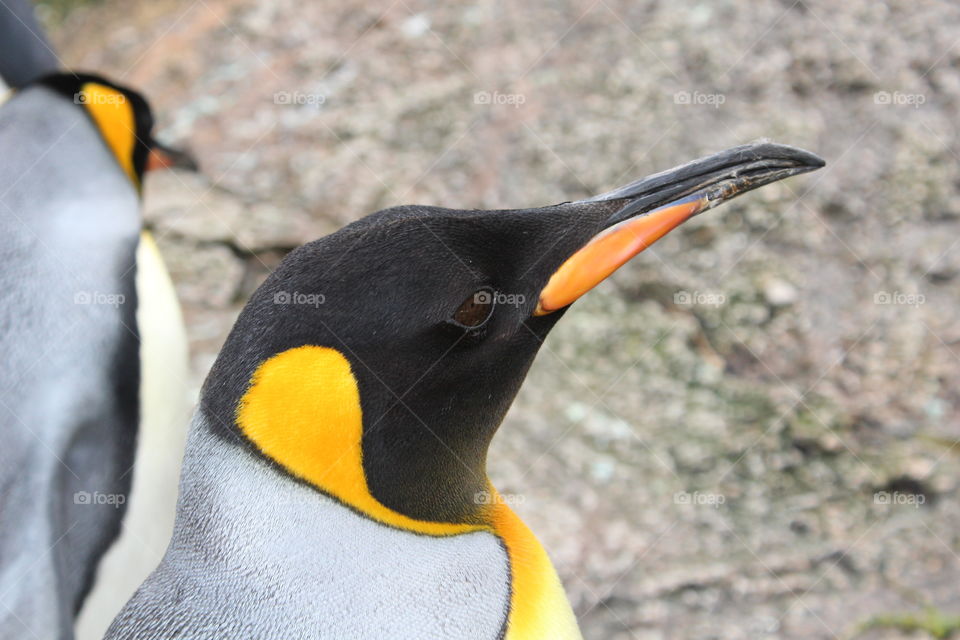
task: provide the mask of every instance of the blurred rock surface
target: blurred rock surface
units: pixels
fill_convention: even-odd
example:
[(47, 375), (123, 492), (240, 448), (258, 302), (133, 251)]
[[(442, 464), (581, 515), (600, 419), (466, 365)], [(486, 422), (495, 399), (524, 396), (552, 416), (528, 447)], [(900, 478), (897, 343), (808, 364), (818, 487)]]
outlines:
[[(931, 607), (960, 612), (960, 501), (957, 496), (960, 425), (960, 279), (960, 174), (957, 115), (960, 110), (960, 6), (942, 2), (683, 0), (440, 3), (411, 0), (389, 3), (210, 0), (104, 1), (72, 11), (52, 36), (71, 66), (102, 71), (144, 89), (156, 107), (162, 139), (189, 142), (205, 169), (203, 178), (179, 174), (149, 178), (146, 210), (182, 297), (193, 349), (194, 385), (201, 381), (244, 300), (287, 250), (375, 210), (409, 202), (483, 208), (534, 206), (584, 197), (704, 154), (763, 136), (815, 150), (829, 161), (821, 172), (764, 189), (682, 227), (579, 303), (551, 335), (492, 448), (489, 473), (503, 493), (523, 496), (516, 508), (550, 549), (589, 638), (680, 639), (833, 638), (855, 633), (858, 623), (878, 613)], [(863, 633), (872, 639), (925, 637), (888, 629)]]

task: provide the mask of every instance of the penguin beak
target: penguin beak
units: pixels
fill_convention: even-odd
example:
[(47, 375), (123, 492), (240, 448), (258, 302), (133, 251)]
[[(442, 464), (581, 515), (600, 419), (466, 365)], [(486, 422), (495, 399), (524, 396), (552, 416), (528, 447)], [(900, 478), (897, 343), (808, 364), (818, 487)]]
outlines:
[(571, 256), (554, 272), (540, 295), (534, 316), (546, 315), (567, 306), (594, 287), (628, 261), (687, 220), (732, 198), (762, 186), (795, 175), (815, 170), (825, 165), (823, 160), (808, 151), (764, 141), (733, 148), (645, 178), (610, 192), (576, 203), (581, 204), (622, 200), (624, 205), (603, 223), (602, 230)]
[(199, 167), (195, 159), (188, 151), (173, 148), (162, 144), (154, 140), (152, 141), (145, 169), (147, 172), (155, 170), (177, 168), (193, 171), (198, 171)]

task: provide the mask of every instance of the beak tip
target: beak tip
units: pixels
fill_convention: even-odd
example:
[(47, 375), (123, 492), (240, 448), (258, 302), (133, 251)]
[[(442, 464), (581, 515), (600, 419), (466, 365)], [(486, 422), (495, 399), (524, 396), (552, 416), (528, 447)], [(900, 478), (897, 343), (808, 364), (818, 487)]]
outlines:
[(788, 160), (797, 164), (799, 168), (810, 171), (821, 168), (826, 165), (825, 160), (812, 152), (789, 145), (763, 140), (740, 147), (748, 152), (744, 155), (755, 157), (757, 159), (765, 158), (770, 159), (778, 159)]
[(826, 166), (826, 161), (818, 155), (808, 151), (797, 149), (797, 160), (805, 167), (812, 171)]

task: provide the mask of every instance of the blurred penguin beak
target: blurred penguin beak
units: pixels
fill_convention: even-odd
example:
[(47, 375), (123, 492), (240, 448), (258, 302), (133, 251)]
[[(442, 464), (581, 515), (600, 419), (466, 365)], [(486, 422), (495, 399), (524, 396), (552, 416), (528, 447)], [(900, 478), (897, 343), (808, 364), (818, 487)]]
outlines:
[(163, 169), (178, 168), (193, 171), (198, 171), (199, 167), (195, 159), (188, 151), (172, 148), (155, 141), (153, 141), (148, 156), (145, 170), (148, 172)]
[(733, 148), (648, 177), (621, 188), (580, 202), (591, 202), (623, 200), (624, 205), (604, 223), (602, 230), (571, 256), (554, 272), (540, 295), (534, 315), (545, 315), (567, 306), (594, 287), (628, 261), (687, 220), (732, 198), (762, 186), (795, 175), (812, 171), (824, 166), (825, 162), (812, 153), (784, 145), (762, 142)]

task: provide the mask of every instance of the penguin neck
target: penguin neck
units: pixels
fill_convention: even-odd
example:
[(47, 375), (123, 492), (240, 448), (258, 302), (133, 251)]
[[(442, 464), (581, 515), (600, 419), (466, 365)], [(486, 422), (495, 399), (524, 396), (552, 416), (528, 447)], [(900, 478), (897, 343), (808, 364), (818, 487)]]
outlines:
[[(378, 426), (365, 428), (362, 443), (364, 473), (371, 493), (386, 506), (420, 520), (482, 524), (490, 522), (490, 502), (493, 489), (486, 473), (487, 448), (493, 433), (485, 434), (483, 428), (448, 414), (445, 424), (431, 424), (415, 414), (416, 409), (404, 407), (387, 413)], [(429, 415), (425, 410), (419, 415)]]
[[(471, 447), (466, 428), (430, 434), (430, 425), (386, 413), (370, 427), (365, 424), (358, 385), (346, 358), (334, 348), (303, 346), (278, 353), (258, 366), (231, 416), (218, 411), (213, 422), (234, 425), (246, 442), (288, 479), (277, 478), (277, 497), (282, 501), (285, 488), (297, 481), (319, 491), (318, 502), (331, 498), (366, 518), (393, 529), (428, 536), (446, 538), (481, 532), (491, 533), (501, 540), (511, 568), (511, 605), (506, 638), (543, 637), (560, 638), (577, 637), (575, 620), (556, 573), (540, 543), (490, 484), (484, 471), (488, 438)], [(416, 502), (435, 514), (444, 509), (470, 509), (469, 516), (446, 519), (420, 515), (407, 507)], [(391, 468), (398, 489), (394, 494), (384, 493), (384, 486), (370, 470)], [(202, 407), (215, 408), (214, 395), (221, 387), (209, 379)], [(441, 435), (464, 432), (464, 442)], [(236, 448), (236, 438), (220, 443), (224, 447)], [(419, 407), (400, 405), (408, 412), (415, 413)], [(328, 519), (315, 520), (317, 526), (326, 527)], [(222, 505), (210, 504), (208, 509), (222, 511)], [(253, 461), (245, 461), (243, 466), (261, 467)], [(305, 507), (312, 503), (306, 495), (302, 497)], [(398, 477), (396, 468), (405, 469)], [(551, 628), (543, 634), (544, 624)]]

